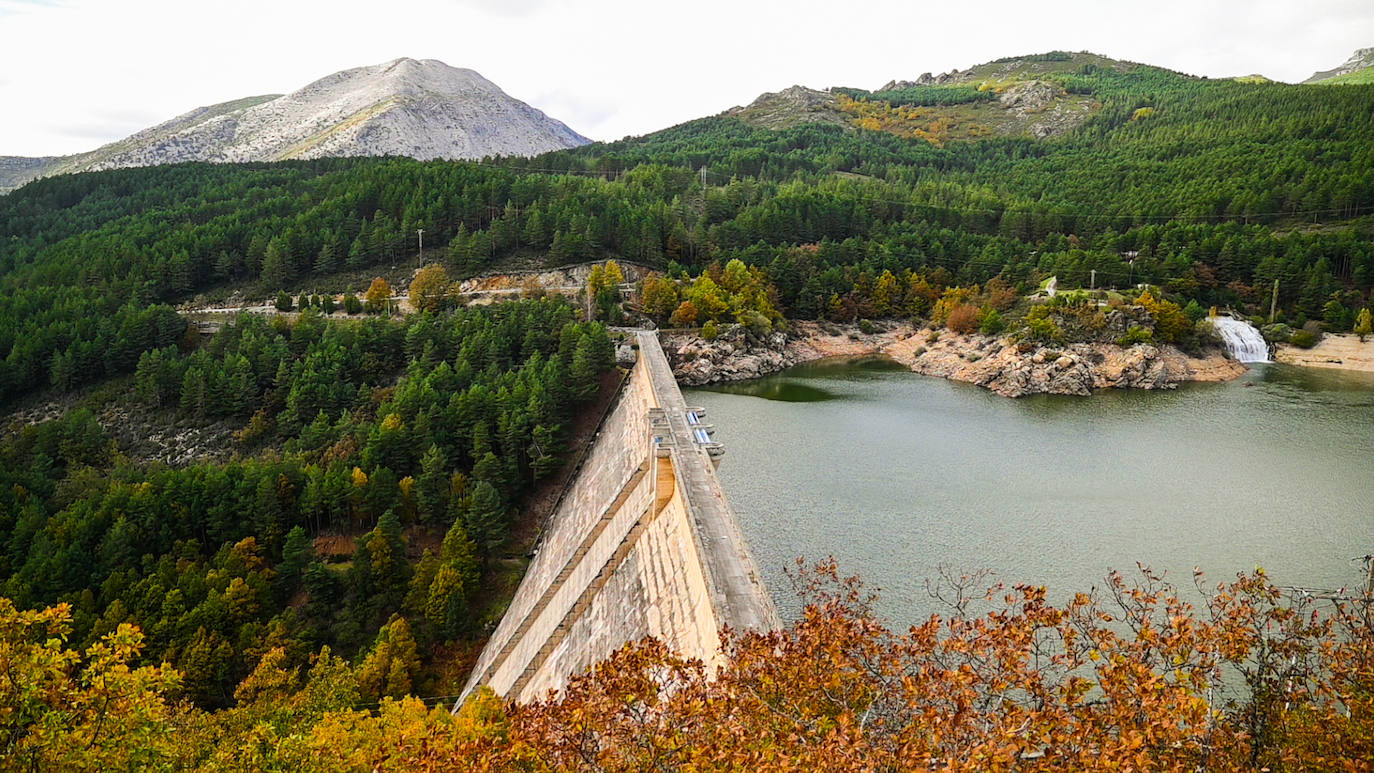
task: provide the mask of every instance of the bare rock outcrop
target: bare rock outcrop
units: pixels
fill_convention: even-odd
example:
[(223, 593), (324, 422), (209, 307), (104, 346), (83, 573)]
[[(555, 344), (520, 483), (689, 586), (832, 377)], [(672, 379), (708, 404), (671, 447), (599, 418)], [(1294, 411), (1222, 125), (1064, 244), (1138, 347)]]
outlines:
[(1111, 388), (1168, 389), (1188, 380), (1228, 380), (1245, 372), (1245, 367), (1218, 351), (1192, 358), (1172, 346), (1156, 347), (1145, 343), (1123, 348), (1109, 343), (1081, 343), (1057, 347), (1024, 345), (977, 334), (959, 335), (945, 332), (932, 340), (918, 336), (888, 349), (889, 354), (918, 373), (976, 384), (1005, 397), (1019, 397), (1032, 394), (1090, 395), (1095, 390)]
[(1302, 83), (1309, 84), (1340, 77), (1370, 67), (1374, 67), (1374, 47), (1357, 49), (1342, 65), (1332, 70), (1316, 72)]
[(801, 362), (787, 347), (787, 334), (776, 332), (761, 336), (750, 334), (740, 326), (728, 330), (715, 340), (707, 341), (695, 334), (671, 334), (663, 336), (664, 348), (678, 382), (685, 386), (699, 386), (711, 383), (745, 380), (760, 377), (795, 365)]
[(779, 129), (812, 122), (831, 123), (848, 126), (848, 118), (834, 109), (837, 103), (835, 95), (827, 91), (821, 91), (798, 85), (794, 85), (778, 92), (764, 93), (747, 106), (733, 108), (725, 113), (750, 124), (764, 128)]

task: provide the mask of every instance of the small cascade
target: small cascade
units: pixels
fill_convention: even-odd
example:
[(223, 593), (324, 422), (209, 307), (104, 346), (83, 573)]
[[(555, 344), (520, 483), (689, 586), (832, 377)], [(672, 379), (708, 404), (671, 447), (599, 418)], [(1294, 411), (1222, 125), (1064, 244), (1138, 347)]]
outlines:
[(1230, 354), (1238, 361), (1244, 363), (1270, 362), (1267, 344), (1257, 329), (1249, 323), (1229, 317), (1217, 316), (1209, 319), (1223, 340)]

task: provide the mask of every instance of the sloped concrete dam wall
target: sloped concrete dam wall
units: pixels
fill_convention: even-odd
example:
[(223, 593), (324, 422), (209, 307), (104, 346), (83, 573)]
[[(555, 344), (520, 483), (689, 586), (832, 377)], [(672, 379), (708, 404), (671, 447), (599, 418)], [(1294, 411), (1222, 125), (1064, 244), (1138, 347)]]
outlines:
[(525, 702), (556, 689), (627, 642), (653, 635), (683, 655), (717, 664), (720, 629), (768, 629), (778, 626), (777, 615), (719, 484), (711, 458), (714, 448), (697, 432), (655, 334), (639, 333), (639, 356), (617, 402), (605, 421), (579, 472), (556, 509), (514, 599), (477, 662), (463, 695), (486, 683), (502, 696)]

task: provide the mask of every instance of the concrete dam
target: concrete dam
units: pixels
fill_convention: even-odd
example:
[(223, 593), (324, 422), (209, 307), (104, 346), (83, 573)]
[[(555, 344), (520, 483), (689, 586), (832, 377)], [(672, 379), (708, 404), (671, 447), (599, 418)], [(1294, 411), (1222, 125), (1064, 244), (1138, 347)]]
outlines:
[(479, 657), (463, 693), (464, 698), (482, 684), (505, 697), (525, 703), (555, 689), (629, 642), (651, 635), (679, 653), (714, 666), (720, 662), (719, 637), (722, 628), (768, 630), (779, 626), (778, 617), (714, 471), (720, 452), (698, 414), (686, 405), (655, 332), (639, 331), (637, 360), (577, 473), (550, 518), (527, 572), (502, 620)]

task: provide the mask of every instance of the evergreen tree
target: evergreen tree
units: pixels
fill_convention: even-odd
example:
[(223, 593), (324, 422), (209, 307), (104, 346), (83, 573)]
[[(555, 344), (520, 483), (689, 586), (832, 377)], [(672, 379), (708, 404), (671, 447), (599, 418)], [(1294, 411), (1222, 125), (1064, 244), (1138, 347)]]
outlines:
[(421, 458), (421, 472), (416, 484), (416, 500), (419, 518), (422, 523), (435, 523), (440, 521), (447, 510), (448, 505), (450, 478), (446, 456), (437, 445), (431, 445)]
[(483, 556), (489, 560), (494, 556), (495, 552), (505, 541), (507, 534), (506, 506), (499, 493), (489, 481), (479, 479), (473, 486), (470, 505), (466, 518), (466, 534), (471, 535)]

